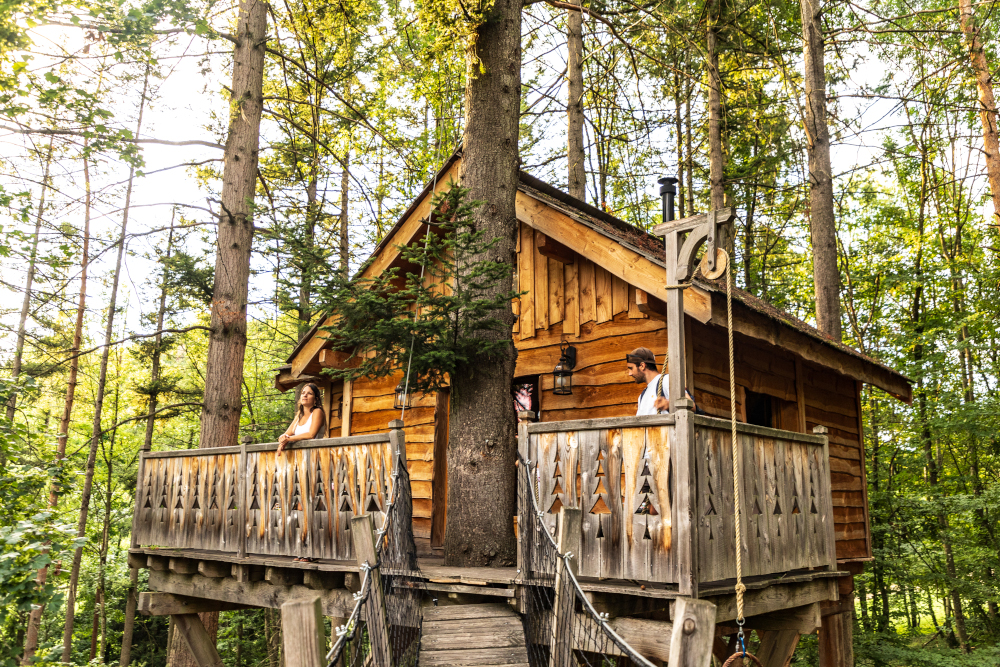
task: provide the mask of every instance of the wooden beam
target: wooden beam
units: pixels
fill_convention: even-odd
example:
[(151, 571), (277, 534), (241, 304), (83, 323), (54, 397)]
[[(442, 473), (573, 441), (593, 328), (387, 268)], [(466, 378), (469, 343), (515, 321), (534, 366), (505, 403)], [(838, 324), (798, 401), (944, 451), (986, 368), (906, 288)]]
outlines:
[(294, 600), (283, 603), (281, 607), (281, 616), (285, 667), (324, 667), (326, 637), (320, 598), (315, 596), (310, 599)]
[(774, 612), (761, 616), (747, 618), (746, 623), (748, 628), (767, 631), (792, 630), (802, 635), (808, 635), (813, 633), (821, 626), (821, 609), (819, 601), (808, 605)]
[(756, 655), (764, 667), (785, 667), (789, 665), (801, 634), (794, 630), (774, 630), (762, 632), (761, 643)]
[(543, 256), (554, 260), (563, 264), (572, 264), (575, 260), (575, 253), (570, 248), (548, 236), (544, 234), (536, 237), (536, 241), (539, 253)]
[(351, 353), (331, 350), (329, 349), (320, 349), (318, 356), (318, 363), (323, 368), (341, 368), (345, 367), (348, 360), (351, 356)]
[[(251, 581), (239, 582), (232, 578), (226, 579), (212, 579), (199, 576), (175, 575), (166, 572), (150, 571), (149, 576), (149, 587), (156, 591), (242, 604), (255, 607), (278, 608), (286, 601), (316, 595), (317, 592), (302, 586), (275, 586), (263, 581)], [(343, 589), (333, 589), (320, 594), (325, 615), (336, 616), (348, 616), (352, 611), (355, 604), (350, 591)]]
[(353, 380), (345, 380), (344, 383), (342, 401), (342, 412), (341, 437), (350, 437), (352, 416), (353, 396)]
[(170, 558), (168, 567), (169, 571), (179, 574), (193, 574), (198, 572), (198, 561), (185, 558)]
[(819, 654), (819, 667), (853, 667), (854, 663), (853, 646), (853, 625), (850, 613), (840, 613), (823, 617), (822, 626), (818, 634)]
[(642, 289), (636, 288), (635, 292), (636, 296), (636, 303), (639, 311), (653, 318), (665, 321), (667, 320), (666, 305), (661, 299), (652, 296)]
[(674, 621), (672, 629), (670, 651), (668, 663), (671, 667), (709, 667), (712, 659), (712, 648), (715, 636), (715, 622), (716, 612), (715, 605), (707, 601), (690, 598), (679, 598), (676, 603), (676, 612), (672, 617)]
[(314, 570), (305, 570), (303, 573), (303, 585), (313, 590), (326, 590), (344, 587), (345, 579), (345, 572), (329, 572)]
[(192, 656), (200, 667), (222, 667), (223, 663), (217, 651), (214, 643), (197, 614), (192, 613), (188, 614), (178, 614), (171, 617), (174, 625), (175, 631), (179, 633), (187, 645)]
[(166, 557), (150, 555), (147, 558), (147, 566), (150, 571), (165, 571), (169, 570), (169, 565), (170, 559)]
[(274, 567), (266, 567), (264, 580), (269, 583), (275, 586), (293, 586), (303, 583), (303, 570)]
[(159, 592), (140, 592), (138, 602), (138, 610), (142, 615), (157, 616), (225, 611), (249, 608), (247, 605), (208, 599), (190, 597)]
[[(816, 602), (838, 599), (837, 582), (836, 578), (827, 578), (789, 585), (777, 584), (764, 589), (747, 591), (744, 597), (745, 613), (747, 617), (766, 614), (794, 607), (799, 607)], [(737, 619), (735, 594), (724, 596), (710, 596), (706, 598), (714, 602), (717, 610), (716, 623)]]
[(232, 576), (232, 567), (231, 563), (220, 561), (199, 561), (197, 565), (197, 572), (203, 576), (213, 578), (219, 578)]

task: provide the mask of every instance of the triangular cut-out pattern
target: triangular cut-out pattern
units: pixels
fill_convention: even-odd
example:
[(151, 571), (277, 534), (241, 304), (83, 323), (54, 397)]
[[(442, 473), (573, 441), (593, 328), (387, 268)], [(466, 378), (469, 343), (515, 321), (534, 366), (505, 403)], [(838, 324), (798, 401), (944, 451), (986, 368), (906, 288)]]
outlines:
[(253, 470), (251, 474), (251, 503), (249, 509), (252, 510), (260, 510), (258, 480), (258, 472), (256, 460), (255, 461)]
[(603, 523), (599, 518), (598, 523), (598, 527), (596, 535), (597, 540), (598, 539), (602, 539), (605, 537), (603, 529)]
[(597, 500), (594, 504), (588, 513), (595, 514), (611, 514), (611, 511), (602, 497), (598, 496)]
[(598, 478), (597, 485), (594, 491), (594, 495), (605, 494), (609, 494), (604, 484), (603, 475)]
[(648, 518), (647, 517), (646, 522), (645, 529), (643, 537), (644, 540), (650, 540), (651, 538), (649, 528)]
[(317, 462), (315, 476), (315, 484), (316, 492), (313, 505), (315, 511), (327, 511), (326, 495), (321, 463), (318, 459)]
[[(637, 515), (650, 515), (655, 516), (659, 514), (659, 510), (656, 506), (656, 497), (655, 482), (652, 478), (653, 475), (650, 468), (648, 459), (642, 459), (644, 464), (642, 470), (636, 482), (636, 486), (637, 490), (635, 498), (636, 502), (635, 508), (633, 513)], [(644, 448), (644, 456), (646, 451)]]
[(716, 483), (715, 476), (716, 468), (715, 451), (714, 447), (709, 446), (707, 451), (706, 482), (707, 499), (705, 516), (717, 515), (717, 512), (714, 501)]
[(166, 465), (164, 465), (163, 477), (161, 484), (161, 496), (158, 508), (163, 509), (168, 509), (168, 474), (166, 469)]
[(555, 487), (553, 489), (552, 494), (560, 494), (564, 493), (559, 479), (557, 479), (555, 483)]
[(217, 491), (220, 480), (217, 467), (213, 471), (213, 477), (211, 485), (210, 500), (209, 510), (215, 510), (219, 509), (218, 498), (218, 493)]
[(194, 485), (194, 493), (192, 505), (192, 509), (200, 509), (200, 469), (196, 462), (195, 466)]
[(810, 514), (819, 514), (816, 506), (815, 490), (815, 486), (813, 472), (810, 467)]
[(228, 488), (228, 493), (227, 510), (234, 510), (237, 508), (236, 491), (236, 485), (235, 474), (231, 473), (229, 477)]
[(298, 468), (295, 468), (294, 473), (291, 506), (292, 510), (298, 511), (302, 511), (301, 492), (299, 479)]
[(556, 497), (553, 502), (548, 511), (549, 514), (557, 514), (563, 506), (562, 500), (558, 497)]
[(277, 471), (272, 475), (271, 490), (271, 497), (269, 505), (272, 510), (281, 510), (281, 501), (278, 489), (278, 480)]

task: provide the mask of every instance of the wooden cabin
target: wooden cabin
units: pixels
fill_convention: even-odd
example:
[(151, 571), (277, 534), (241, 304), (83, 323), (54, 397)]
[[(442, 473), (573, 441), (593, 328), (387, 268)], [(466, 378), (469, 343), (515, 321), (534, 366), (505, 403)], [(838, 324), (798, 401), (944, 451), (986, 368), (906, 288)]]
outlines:
[[(661, 240), (522, 172), (516, 201), (518, 222), (516, 288), (525, 293), (515, 305), (516, 382), (537, 386), (535, 411), (539, 422), (633, 416), (641, 389), (626, 375), (624, 355), (639, 346), (649, 347), (665, 362), (667, 335), (664, 295), (664, 248)], [(744, 423), (808, 434), (818, 425), (828, 429), (837, 562), (856, 572), (871, 555), (860, 402), (862, 383), (874, 385), (904, 401), (911, 401), (910, 383), (904, 376), (850, 347), (830, 340), (816, 329), (744, 291), (734, 289), (735, 360), (738, 419)], [(324, 391), (331, 436), (376, 433), (400, 413), (391, 407), (399, 377), (332, 385), (320, 372), (341, 362), (344, 357), (325, 348), (321, 321), (296, 348), (276, 378), (276, 387), (284, 391), (306, 381), (316, 381)], [(405, 418), (407, 454), (414, 499), (414, 532), (422, 555), (433, 555), (442, 547), (446, 522), (448, 390), (416, 398)], [(729, 419), (725, 283), (696, 277), (684, 298), (687, 384), (698, 406), (708, 415)], [(373, 276), (398, 262), (398, 246), (414, 242), (424, 233), (432, 192), (429, 184), (378, 246), (361, 276)], [(554, 395), (552, 372), (560, 357), (560, 345), (569, 343), (578, 350), (571, 395)], [(458, 176), (461, 160), (457, 153), (444, 165), (435, 182), (439, 191)]]
[[(516, 386), (526, 388), (535, 420), (519, 424), (519, 451), (531, 465), (518, 467), (518, 568), (445, 568), (430, 558), (441, 553), (446, 529), (449, 390), (415, 397), (401, 422), (393, 393), (402, 376), (333, 384), (321, 371), (345, 363), (346, 355), (329, 349), (322, 319), (294, 350), (274, 382), (284, 392), (310, 380), (320, 385), (329, 422), (327, 439), (297, 443), (279, 460), (274, 443), (147, 453), (140, 459), (130, 555), (131, 566), (149, 568), (150, 591), (138, 599), (142, 613), (173, 615), (191, 648), (208, 642), (192, 612), (272, 606), (316, 595), (325, 614), (347, 620), (374, 552), (371, 525), (381, 525), (390, 507), (389, 479), (399, 474), (405, 459), (413, 499), (398, 525), (411, 525), (421, 563), (402, 586), (388, 586), (385, 595), (417, 590), (434, 593), (446, 605), (502, 601), (490, 614), (519, 612), (526, 645), (565, 656), (595, 650), (588, 640), (533, 631), (550, 616), (586, 606), (597, 623), (645, 657), (676, 667), (707, 664), (708, 652), (677, 661), (670, 646), (708, 631), (706, 650), (725, 660), (736, 644), (736, 558), (742, 564), (747, 624), (763, 638), (758, 656), (766, 667), (782, 667), (790, 658), (800, 636), (820, 629), (820, 665), (834, 667), (853, 665), (850, 641), (853, 578), (872, 557), (860, 399), (863, 382), (910, 402), (908, 378), (739, 289), (733, 292), (733, 325), (742, 543), (736, 550), (726, 287), (678, 265), (679, 220), (661, 240), (522, 172), (516, 199), (518, 221), (515, 312)], [(366, 278), (401, 264), (398, 248), (423, 238), (433, 192), (458, 179), (462, 156), (456, 153), (386, 235), (360, 273)], [(670, 375), (671, 414), (635, 417), (638, 387), (626, 374), (625, 355), (640, 345), (652, 349)], [(544, 529), (559, 536), (558, 550), (577, 554), (578, 602), (530, 608), (524, 601), (543, 588), (559, 591), (537, 559)], [(577, 349), (571, 394), (554, 394), (553, 372), (565, 344)], [(705, 604), (708, 625), (698, 625), (688, 610)], [(695, 414), (682, 396), (686, 386), (703, 414)], [(204, 667), (217, 663), (217, 655), (205, 648)], [(715, 238), (717, 215), (708, 215), (711, 240)], [(442, 654), (425, 664), (455, 664)], [(375, 655), (375, 665), (405, 664)], [(664, 287), (683, 279), (684, 293)]]

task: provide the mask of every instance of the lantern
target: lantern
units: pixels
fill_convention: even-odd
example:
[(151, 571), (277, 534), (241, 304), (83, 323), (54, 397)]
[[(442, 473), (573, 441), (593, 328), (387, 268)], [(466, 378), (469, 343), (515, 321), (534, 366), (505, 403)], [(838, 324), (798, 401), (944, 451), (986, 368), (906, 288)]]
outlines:
[(395, 395), (393, 407), (398, 410), (406, 409), (410, 408), (410, 396), (408, 392), (408, 388), (405, 382), (400, 382), (395, 389)]
[(553, 393), (557, 395), (570, 395), (572, 392), (572, 370), (575, 366), (576, 362), (576, 348), (570, 345), (561, 345), (561, 356), (553, 372), (554, 382)]

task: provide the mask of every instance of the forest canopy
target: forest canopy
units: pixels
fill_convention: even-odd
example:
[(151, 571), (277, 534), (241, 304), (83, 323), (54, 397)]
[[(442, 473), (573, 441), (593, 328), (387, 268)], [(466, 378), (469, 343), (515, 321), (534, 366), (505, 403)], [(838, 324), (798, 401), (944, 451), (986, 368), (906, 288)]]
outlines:
[[(351, 278), (463, 139), (469, 110), (468, 84), (489, 73), (476, 54), (478, 31), (501, 4), (444, 1), (294, 0), (257, 7), (252, 24), (239, 19), (253, 2), (17, 0), (0, 5), (0, 365), (0, 665), (18, 665), (28, 644), (36, 662), (166, 665), (169, 629), (165, 617), (127, 618), (146, 576), (127, 565), (139, 451), (198, 447), (207, 414), (253, 442), (273, 442), (294, 415), (295, 393), (275, 390), (274, 372), (335, 300), (343, 301)], [(865, 465), (873, 558), (857, 578), (853, 612), (855, 659), (861, 665), (1000, 665), (1000, 338), (1000, 158), (994, 90), (1000, 24), (994, 0), (828, 2), (535, 0), (521, 6), (520, 113), (516, 129), (520, 169), (645, 230), (661, 220), (656, 178), (677, 175), (679, 216), (733, 205), (738, 216), (731, 246), (736, 285), (905, 374), (914, 383), (912, 406), (867, 385), (863, 391)], [(270, 609), (221, 613), (218, 643), (227, 667), (279, 664), (280, 622)], [(221, 335), (220, 302), (243, 298), (242, 370), (228, 417), (211, 404), (209, 351)], [(258, 95), (235, 94), (239, 48), (259, 50)], [(234, 272), (218, 253), (242, 244), (244, 297), (232, 297)], [(230, 177), (242, 145), (256, 162), (234, 194)], [(800, 642), (793, 664), (818, 664), (815, 636)], [(240, 146), (229, 130), (243, 120), (256, 127)], [(499, 236), (466, 237), (479, 254)], [(228, 225), (244, 234), (230, 244), (217, 243)], [(498, 262), (478, 279), (491, 280), (510, 270)], [(506, 301), (516, 290), (482, 298), (483, 307)], [(247, 41), (255, 26), (265, 26), (264, 40)], [(426, 301), (449, 317), (449, 303)], [(456, 248), (433, 245), (442, 257)]]

